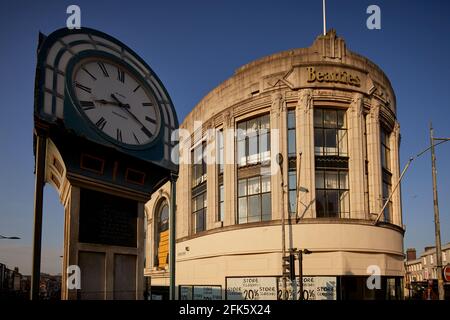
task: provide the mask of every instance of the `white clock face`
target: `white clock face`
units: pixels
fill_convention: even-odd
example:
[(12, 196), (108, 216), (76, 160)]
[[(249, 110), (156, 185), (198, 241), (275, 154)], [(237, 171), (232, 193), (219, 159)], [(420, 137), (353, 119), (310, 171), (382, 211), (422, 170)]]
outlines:
[(115, 140), (123, 144), (139, 146), (151, 142), (158, 133), (160, 121), (156, 101), (143, 83), (123, 66), (103, 58), (95, 59), (89, 58), (78, 63), (74, 70), (73, 77), (73, 90), (80, 108), (96, 128)]

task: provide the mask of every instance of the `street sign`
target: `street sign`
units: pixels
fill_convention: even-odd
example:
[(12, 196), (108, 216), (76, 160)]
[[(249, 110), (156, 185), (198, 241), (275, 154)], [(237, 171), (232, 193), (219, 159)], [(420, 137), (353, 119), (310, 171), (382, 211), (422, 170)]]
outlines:
[(450, 282), (450, 264), (448, 265), (446, 265), (443, 270), (444, 279), (446, 282)]

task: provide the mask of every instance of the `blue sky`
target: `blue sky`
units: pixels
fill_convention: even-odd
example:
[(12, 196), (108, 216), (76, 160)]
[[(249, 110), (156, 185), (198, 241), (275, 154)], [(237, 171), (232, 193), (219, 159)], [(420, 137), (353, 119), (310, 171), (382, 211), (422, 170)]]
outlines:
[[(299, 1), (234, 0), (134, 1), (24, 1), (16, 0), (12, 2), (0, 1), (1, 76), (0, 81), (1, 116), (0, 121), (0, 234), (21, 236), (21, 240), (0, 240), (0, 262), (5, 262), (11, 267), (17, 265), (26, 273), (30, 272), (33, 216), (34, 174), (34, 159), (32, 149), (33, 111), (33, 91), (38, 31), (48, 34), (57, 29), (65, 26), (67, 5), (78, 4), (82, 9), (82, 26), (95, 28), (112, 35), (125, 43), (142, 56), (163, 81), (175, 105), (180, 122), (205, 94), (232, 75), (236, 68), (258, 58), (287, 49), (310, 46), (317, 35), (322, 32), (321, 0)], [(426, 148), (429, 143), (428, 131), (429, 121), (433, 121), (437, 136), (450, 137), (450, 60), (447, 55), (450, 50), (450, 2), (446, 1), (358, 0), (327, 0), (328, 28), (334, 28), (346, 41), (348, 48), (369, 58), (383, 69), (390, 79), (397, 96), (398, 116), (401, 126), (401, 166), (412, 155)], [(404, 223), (406, 227), (405, 247), (416, 247), (420, 253), (424, 246), (434, 244), (434, 233), (430, 161), (431, 155), (427, 154), (413, 163), (402, 184)], [(59, 272), (59, 256), (62, 252), (63, 232), (63, 209), (54, 190), (49, 185), (45, 189), (43, 250), (43, 271)], [(438, 184), (440, 201), (442, 243), (450, 242), (450, 143), (437, 147)], [(381, 9), (381, 30), (367, 30), (366, 25), (366, 7), (376, 3)]]

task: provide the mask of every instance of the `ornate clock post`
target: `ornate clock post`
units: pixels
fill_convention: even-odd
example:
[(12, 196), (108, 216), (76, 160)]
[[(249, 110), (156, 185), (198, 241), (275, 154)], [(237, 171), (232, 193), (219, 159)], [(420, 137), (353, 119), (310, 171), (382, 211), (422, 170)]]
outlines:
[[(34, 271), (39, 270), (40, 248), (40, 224), (42, 203), (42, 180), (57, 188), (65, 210), (64, 249), (62, 295), (63, 299), (141, 299), (143, 295), (144, 243), (144, 203), (148, 201), (153, 192), (179, 171), (170, 158), (174, 145), (170, 136), (178, 127), (177, 117), (171, 100), (161, 81), (145, 62), (123, 43), (99, 31), (84, 28), (80, 30), (59, 29), (46, 37), (40, 35), (35, 90), (35, 149), (36, 161), (35, 250)], [(81, 273), (81, 289), (73, 289), (66, 283), (68, 266), (78, 266)]]

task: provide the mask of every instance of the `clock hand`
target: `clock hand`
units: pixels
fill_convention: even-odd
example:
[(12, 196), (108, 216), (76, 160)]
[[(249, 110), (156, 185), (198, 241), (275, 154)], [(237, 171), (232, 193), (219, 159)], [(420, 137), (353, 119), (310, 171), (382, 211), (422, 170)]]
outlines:
[(111, 94), (111, 97), (115, 100), (116, 100), (120, 108), (121, 107), (125, 105), (117, 98), (115, 94)]
[(101, 104), (107, 104), (120, 106), (120, 104), (116, 102), (112, 101), (108, 101), (104, 99), (99, 99), (101, 100), (94, 100), (94, 102), (99, 102)]
[(147, 135), (151, 135), (150, 131), (146, 128), (144, 124), (129, 110), (130, 106), (127, 104), (125, 104), (121, 103), (119, 99), (113, 94), (111, 94), (111, 97), (119, 103), (119, 107), (123, 108), (134, 120), (142, 126), (142, 131), (144, 131)]

